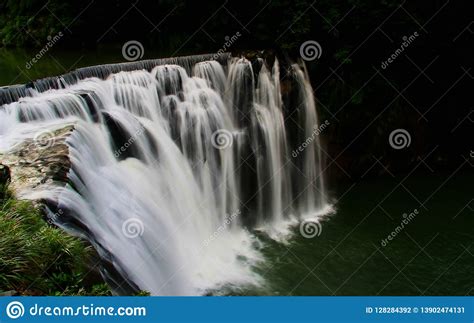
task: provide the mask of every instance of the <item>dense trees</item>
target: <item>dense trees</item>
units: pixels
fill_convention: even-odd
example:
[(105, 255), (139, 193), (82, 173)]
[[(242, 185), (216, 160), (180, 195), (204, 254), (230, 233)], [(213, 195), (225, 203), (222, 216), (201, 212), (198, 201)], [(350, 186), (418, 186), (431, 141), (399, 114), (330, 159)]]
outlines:
[[(315, 1), (309, 0), (265, 0), (215, 1), (167, 0), (130, 2), (125, 0), (73, 1), (8, 0), (0, 4), (0, 41), (5, 46), (43, 46), (47, 38), (60, 32), (65, 33), (57, 47), (94, 47), (106, 44), (119, 44), (132, 39), (142, 42), (146, 49), (156, 49), (174, 56), (193, 53), (212, 52), (221, 49), (227, 38), (239, 32), (241, 36), (231, 45), (231, 50), (267, 48), (275, 48), (295, 59), (299, 57), (299, 47), (305, 40), (316, 40), (322, 47), (322, 58), (306, 63), (318, 98), (322, 119), (332, 120), (325, 137), (330, 139), (330, 154), (346, 169), (365, 171), (379, 156), (389, 169), (408, 167), (438, 147), (430, 157), (433, 163), (443, 166), (460, 161), (470, 148), (464, 139), (472, 122), (466, 118), (473, 109), (466, 98), (472, 85), (472, 30), (467, 4), (444, 1), (415, 2), (368, 0)], [(387, 143), (388, 134), (395, 128), (405, 128), (412, 136), (412, 145), (403, 151), (393, 151)], [(420, 35), (392, 60), (392, 55), (403, 46), (404, 40), (415, 32)], [(391, 58), (392, 63), (382, 65)]]

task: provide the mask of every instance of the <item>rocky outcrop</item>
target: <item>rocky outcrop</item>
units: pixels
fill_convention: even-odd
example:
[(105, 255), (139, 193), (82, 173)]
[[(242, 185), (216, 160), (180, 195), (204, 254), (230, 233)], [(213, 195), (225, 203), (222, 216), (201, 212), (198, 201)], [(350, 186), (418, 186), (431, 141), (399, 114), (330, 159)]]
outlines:
[(63, 183), (67, 182), (67, 175), (71, 165), (68, 156), (69, 152), (68, 147), (65, 141), (74, 129), (74, 125), (67, 125), (58, 129), (44, 132), (26, 140), (18, 144), (5, 154), (0, 153), (0, 163), (3, 165), (4, 169), (8, 169), (8, 176), (11, 182), (9, 186), (14, 195), (20, 198), (25, 195), (39, 190), (46, 189), (53, 184)]

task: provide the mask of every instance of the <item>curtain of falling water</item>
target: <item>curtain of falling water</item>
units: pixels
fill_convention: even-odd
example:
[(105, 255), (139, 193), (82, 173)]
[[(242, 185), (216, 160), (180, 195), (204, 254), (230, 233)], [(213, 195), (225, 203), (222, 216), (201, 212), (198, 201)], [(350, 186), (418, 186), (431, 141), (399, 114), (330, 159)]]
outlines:
[[(257, 240), (246, 227), (250, 226), (273, 232), (278, 231), (289, 219), (318, 212), (326, 203), (321, 168), (320, 142), (317, 138), (293, 161), (283, 112), (278, 61), (271, 67), (260, 61), (261, 68), (257, 72), (246, 59), (232, 58), (226, 67), (215, 61), (198, 62), (188, 71), (177, 65), (160, 65), (149, 72), (142, 70), (115, 73), (106, 79), (88, 78), (62, 89), (40, 93), (30, 90), (31, 96), (4, 106), (0, 110), (1, 151), (6, 152), (21, 140), (45, 129), (54, 129), (67, 124), (75, 124), (75, 132), (67, 139), (72, 167), (69, 173), (70, 185), (52, 187), (50, 191), (38, 192), (43, 198), (56, 200), (59, 207), (65, 209), (73, 220), (56, 219), (58, 225), (86, 237), (131, 285), (158, 295), (195, 295), (227, 285), (260, 284), (261, 280), (251, 267), (262, 259), (256, 247)], [(297, 65), (292, 65), (296, 96), (294, 107), (298, 111), (301, 134), (298, 138), (304, 141), (318, 124), (315, 103), (308, 78)]]

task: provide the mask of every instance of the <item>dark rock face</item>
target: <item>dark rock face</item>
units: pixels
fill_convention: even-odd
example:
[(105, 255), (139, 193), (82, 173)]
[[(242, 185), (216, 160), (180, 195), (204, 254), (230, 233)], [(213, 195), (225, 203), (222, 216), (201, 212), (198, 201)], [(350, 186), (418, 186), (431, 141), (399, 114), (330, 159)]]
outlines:
[(10, 181), (11, 179), (10, 170), (8, 166), (1, 164), (0, 165), (0, 185), (7, 185)]
[(5, 192), (11, 180), (11, 176), (9, 167), (5, 165), (1, 164), (0, 165), (0, 199), (3, 199)]

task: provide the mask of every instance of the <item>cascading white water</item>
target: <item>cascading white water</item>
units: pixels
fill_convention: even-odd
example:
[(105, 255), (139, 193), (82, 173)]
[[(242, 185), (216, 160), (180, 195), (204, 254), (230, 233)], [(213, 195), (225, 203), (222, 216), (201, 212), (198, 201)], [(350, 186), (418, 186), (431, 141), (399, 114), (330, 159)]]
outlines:
[(75, 130), (67, 140), (72, 167), (68, 175), (71, 185), (56, 185), (47, 190), (35, 192), (34, 197), (54, 200), (74, 221), (54, 218), (58, 225), (89, 240), (103, 258), (111, 262), (124, 279), (137, 288), (150, 291), (153, 295), (196, 295), (228, 285), (260, 284), (261, 278), (251, 270), (262, 258), (258, 251), (258, 239), (247, 228), (257, 227), (273, 236), (292, 219), (319, 213), (326, 203), (321, 168), (320, 142), (316, 140), (304, 150), (295, 161), (290, 154), (291, 146), (304, 141), (318, 123), (312, 90), (308, 78), (297, 64), (292, 66), (295, 106), (285, 107), (297, 111), (301, 131), (290, 141), (284, 113), (278, 60), (270, 69), (263, 60), (258, 61), (259, 71), (255, 77), (253, 65), (245, 59), (232, 58), (226, 67), (213, 60), (195, 63), (192, 77), (179, 65), (161, 65), (148, 72), (144, 70), (115, 73), (104, 80), (88, 78), (66, 88), (39, 93), (31, 90), (31, 96), (4, 106), (0, 109), (0, 151), (5, 153), (26, 137), (32, 137), (36, 132), (74, 124)]
[(267, 219), (271, 219), (274, 222), (282, 222), (283, 216), (289, 214), (291, 205), (290, 200), (291, 186), (290, 182), (288, 154), (280, 88), (279, 79), (280, 78), (278, 61), (275, 61), (272, 74), (269, 73), (265, 65), (263, 65), (258, 78), (258, 86), (256, 90), (256, 96), (253, 108), (252, 121), (255, 135), (253, 139), (253, 144), (257, 157), (257, 169), (259, 193), (259, 203), (258, 210), (259, 222), (263, 222)]

